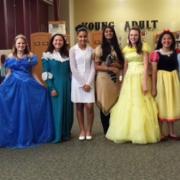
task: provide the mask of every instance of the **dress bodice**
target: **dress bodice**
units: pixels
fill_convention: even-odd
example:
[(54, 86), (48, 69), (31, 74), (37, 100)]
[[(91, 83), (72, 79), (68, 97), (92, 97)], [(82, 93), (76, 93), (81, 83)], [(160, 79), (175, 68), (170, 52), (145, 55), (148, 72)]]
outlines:
[(162, 70), (171, 71), (178, 69), (178, 65), (177, 56), (176, 52), (171, 53), (173, 54), (166, 55), (162, 54), (159, 52), (158, 52), (160, 57), (159, 59), (158, 66), (158, 70)]
[(72, 54), (74, 55), (70, 57), (71, 59), (71, 65), (72, 67), (72, 63), (76, 68), (76, 69), (80, 74), (84, 74), (85, 72), (89, 72), (91, 69), (92, 58), (93, 50), (90, 46), (88, 46), (83, 50), (80, 48), (79, 47), (77, 43), (76, 45), (71, 48), (70, 51), (70, 55)]
[(46, 71), (52, 74), (54, 78), (55, 79), (59, 79), (59, 76), (64, 77), (69, 76), (71, 73), (70, 72), (69, 57), (62, 57), (60, 53), (58, 52), (54, 52), (52, 53), (48, 52), (44, 52), (42, 58), (43, 62), (42, 62), (44, 66), (43, 65), (44, 71)]
[(38, 60), (37, 61), (37, 56), (34, 55), (30, 57), (29, 56), (25, 56), (25, 57), (21, 59), (17, 59), (16, 57), (11, 57), (6, 59), (5, 64), (5, 68), (10, 69), (11, 69), (12, 72), (20, 71), (21, 72), (30, 73), (32, 69), (33, 66), (37, 64)]
[[(143, 63), (143, 53), (139, 54), (136, 52), (136, 48), (127, 46), (123, 49), (124, 56), (126, 61), (128, 61), (128, 63), (134, 62), (138, 62)], [(143, 43), (142, 51), (145, 52), (149, 52), (150, 50), (147, 44), (145, 43)]]

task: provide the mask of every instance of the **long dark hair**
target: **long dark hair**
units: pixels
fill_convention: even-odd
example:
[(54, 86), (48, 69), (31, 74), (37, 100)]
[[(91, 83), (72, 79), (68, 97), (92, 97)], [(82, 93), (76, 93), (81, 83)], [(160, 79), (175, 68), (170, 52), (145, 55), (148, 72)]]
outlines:
[(157, 44), (156, 49), (158, 49), (162, 48), (162, 39), (165, 34), (171, 35), (170, 36), (172, 40), (172, 43), (170, 47), (171, 48), (169, 49), (174, 51), (175, 49), (175, 45), (176, 41), (175, 43), (175, 38), (172, 32), (168, 31), (164, 31), (160, 34)]
[(132, 27), (129, 31), (128, 36), (128, 46), (132, 47), (133, 46), (130, 41), (130, 32), (133, 30), (137, 31), (139, 34), (139, 38), (136, 44), (136, 52), (139, 54), (143, 53), (142, 52), (142, 46), (143, 46), (141, 38), (141, 33), (140, 28), (136, 27)]
[[(102, 57), (101, 57), (104, 62), (105, 60), (109, 53), (110, 55), (111, 51), (111, 47), (113, 47), (117, 55), (118, 59), (120, 62), (121, 63), (123, 64), (124, 60), (124, 58), (122, 54), (121, 50), (119, 46), (116, 34), (114, 28), (111, 26), (107, 26), (103, 29), (102, 36), (102, 46), (101, 44), (102, 50)], [(111, 29), (112, 33), (113, 31), (113, 36), (111, 40), (110, 41), (106, 39), (104, 34), (106, 29)]]
[(82, 24), (78, 24), (75, 28), (76, 33), (79, 34), (79, 32), (83, 31), (84, 32), (88, 33), (88, 32), (87, 28), (83, 25)]
[(0, 57), (0, 62), (3, 66), (4, 65), (6, 58), (6, 57), (3, 53)]
[(49, 41), (47, 50), (45, 51), (48, 52), (53, 53), (53, 52), (55, 48), (53, 45), (54, 38), (57, 36), (63, 37), (62, 38), (64, 43), (62, 47), (60, 48), (59, 53), (60, 53), (62, 57), (69, 57), (69, 54), (68, 45), (64, 36), (65, 35), (60, 34), (56, 33), (58, 34), (54, 34)]

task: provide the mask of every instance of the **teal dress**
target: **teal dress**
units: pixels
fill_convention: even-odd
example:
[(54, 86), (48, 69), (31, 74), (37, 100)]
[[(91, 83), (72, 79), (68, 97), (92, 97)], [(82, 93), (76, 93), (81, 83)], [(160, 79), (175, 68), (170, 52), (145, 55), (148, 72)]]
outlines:
[(71, 101), (71, 74), (69, 62), (69, 58), (62, 58), (62, 56), (57, 52), (49, 53), (51, 52), (45, 52), (47, 53), (43, 53), (42, 61), (43, 69), (42, 78), (47, 84), (49, 91), (56, 90), (56, 91), (58, 95), (54, 97), (51, 96), (52, 103), (53, 109), (54, 121), (55, 133), (55, 137), (54, 142), (56, 143), (64, 141), (70, 139), (71, 134), (71, 130), (73, 122), (73, 105)]
[(2, 66), (4, 65), (0, 66), (0, 83), (3, 81), (6, 75), (6, 70), (4, 66)]

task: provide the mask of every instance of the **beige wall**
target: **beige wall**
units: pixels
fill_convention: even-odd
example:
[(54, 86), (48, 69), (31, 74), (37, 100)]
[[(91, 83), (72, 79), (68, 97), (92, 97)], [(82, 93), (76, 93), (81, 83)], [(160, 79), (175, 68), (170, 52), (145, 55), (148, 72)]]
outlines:
[(62, 20), (66, 21), (66, 30), (69, 35), (69, 1), (67, 0), (60, 0), (59, 5), (59, 19)]
[(124, 46), (126, 42), (127, 38), (127, 32), (124, 32), (124, 26), (126, 21), (152, 20), (158, 20), (157, 29), (152, 31), (146, 31), (146, 41), (153, 47), (153, 38), (156, 33), (167, 28), (173, 31), (177, 31), (180, 30), (180, 20), (179, 16), (180, 8), (180, 0), (122, 0), (74, 0), (74, 26), (80, 23), (85, 22), (95, 22), (110, 21), (114, 21), (115, 25), (115, 29), (117, 33), (118, 37), (122, 39), (122, 46)]

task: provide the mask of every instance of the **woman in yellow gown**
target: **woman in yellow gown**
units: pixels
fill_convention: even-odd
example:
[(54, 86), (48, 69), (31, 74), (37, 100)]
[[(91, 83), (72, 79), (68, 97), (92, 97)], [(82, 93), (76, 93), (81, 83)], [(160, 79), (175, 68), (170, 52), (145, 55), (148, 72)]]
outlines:
[(130, 142), (139, 144), (154, 143), (158, 142), (160, 139), (160, 133), (157, 115), (157, 109), (155, 101), (150, 92), (148, 72), (148, 65), (149, 49), (147, 44), (141, 42), (140, 30), (137, 28), (132, 28), (129, 32), (128, 38), (129, 42), (127, 46), (123, 50), (125, 58), (125, 74), (121, 91), (121, 93), (117, 102), (114, 106), (111, 111), (110, 120), (110, 125), (106, 137), (116, 143)]

